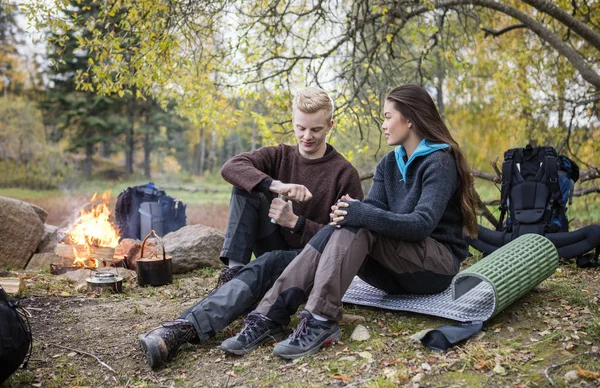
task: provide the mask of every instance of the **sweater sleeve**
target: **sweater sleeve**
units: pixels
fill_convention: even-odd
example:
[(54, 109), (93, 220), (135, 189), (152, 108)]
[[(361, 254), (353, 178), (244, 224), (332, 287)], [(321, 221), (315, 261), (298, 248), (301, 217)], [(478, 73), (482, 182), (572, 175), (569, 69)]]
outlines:
[(409, 241), (421, 241), (430, 236), (440, 221), (451, 198), (457, 186), (457, 173), (454, 163), (451, 163), (451, 168), (441, 168), (437, 163), (428, 165), (422, 176), (421, 195), (412, 213), (399, 214), (379, 208), (372, 204), (357, 201), (349, 202), (348, 212), (342, 225), (364, 227), (372, 231), (394, 238)]
[[(354, 199), (362, 200), (364, 196), (362, 189), (360, 178), (356, 169), (352, 167), (353, 168), (347, 168), (338, 180), (338, 188), (337, 197), (338, 199), (347, 194)], [(304, 221), (304, 227), (302, 231), (302, 244), (306, 244), (324, 225), (307, 218)]]
[(269, 178), (276, 179), (275, 174), (276, 170), (275, 166), (279, 165), (282, 155), (282, 146), (276, 146), (262, 147), (253, 151), (240, 153), (227, 161), (223, 166), (221, 170), (221, 174), (225, 181), (237, 187), (245, 190), (249, 192), (253, 191), (259, 184)]
[(368, 204), (380, 209), (387, 210), (389, 209), (388, 206), (385, 186), (384, 181), (384, 163), (382, 160), (377, 166), (374, 174), (372, 186), (364, 202), (366, 204)]

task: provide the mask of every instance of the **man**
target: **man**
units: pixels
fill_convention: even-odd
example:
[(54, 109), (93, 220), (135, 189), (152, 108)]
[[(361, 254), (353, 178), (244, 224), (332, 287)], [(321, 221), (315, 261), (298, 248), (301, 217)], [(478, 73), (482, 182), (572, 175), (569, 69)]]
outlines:
[[(314, 235), (329, 222), (330, 206), (345, 194), (362, 199), (363, 195), (358, 174), (354, 167), (325, 140), (333, 125), (333, 101), (326, 92), (318, 88), (309, 87), (299, 90), (294, 98), (292, 119), (297, 146), (282, 145), (262, 148), (235, 156), (224, 165), (221, 171), (223, 178), (234, 186), (230, 206), (230, 212), (221, 259), (228, 267), (223, 269), (217, 289), (181, 315), (177, 320), (165, 323), (160, 327), (140, 336), (140, 344), (152, 369), (162, 365), (186, 342), (206, 342), (260, 300), (287, 266)], [(249, 262), (253, 251), (257, 259)]]

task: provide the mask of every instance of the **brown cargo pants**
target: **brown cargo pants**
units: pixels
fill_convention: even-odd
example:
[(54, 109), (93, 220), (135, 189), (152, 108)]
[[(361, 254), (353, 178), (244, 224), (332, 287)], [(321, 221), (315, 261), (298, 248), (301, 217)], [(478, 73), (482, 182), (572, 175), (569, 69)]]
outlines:
[(349, 227), (338, 229), (329, 225), (317, 233), (298, 256), (291, 262), (259, 304), (256, 311), (285, 326), (301, 304), (306, 301), (306, 310), (332, 320), (342, 320), (342, 305), (341, 300), (355, 275), (372, 285), (393, 294), (429, 294), (443, 291), (449, 286), (453, 277), (459, 271), (459, 263), (444, 245), (429, 237), (422, 241), (416, 242), (401, 241), (373, 233), (368, 230)]

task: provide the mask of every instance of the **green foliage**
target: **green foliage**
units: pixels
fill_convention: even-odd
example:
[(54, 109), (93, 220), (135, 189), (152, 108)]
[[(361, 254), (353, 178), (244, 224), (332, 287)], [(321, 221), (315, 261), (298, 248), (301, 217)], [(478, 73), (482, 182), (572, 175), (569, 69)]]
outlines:
[(34, 102), (21, 97), (12, 96), (8, 98), (0, 98), (0, 158), (0, 187), (25, 187), (35, 189), (51, 189), (59, 186), (73, 175), (73, 164), (64, 154), (59, 145), (47, 143), (41, 115)]

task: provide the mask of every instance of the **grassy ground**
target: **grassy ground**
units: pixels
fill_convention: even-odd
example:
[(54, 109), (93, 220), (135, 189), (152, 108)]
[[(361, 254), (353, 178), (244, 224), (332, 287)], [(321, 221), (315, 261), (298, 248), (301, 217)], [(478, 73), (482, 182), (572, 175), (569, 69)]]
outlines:
[[(17, 371), (4, 386), (9, 387), (117, 387), (262, 386), (366, 386), (370, 387), (417, 386), (493, 386), (533, 387), (558, 386), (600, 386), (600, 310), (600, 270), (580, 270), (571, 265), (561, 265), (554, 275), (486, 324), (480, 335), (445, 353), (430, 351), (411, 338), (415, 333), (451, 322), (444, 319), (409, 313), (390, 312), (347, 305), (345, 313), (363, 318), (372, 338), (362, 343), (349, 340), (356, 323), (342, 325), (343, 339), (315, 356), (288, 363), (273, 356), (269, 345), (243, 357), (228, 357), (216, 347), (220, 342), (240, 329), (243, 321), (238, 320), (208, 343), (199, 345), (186, 345), (167, 367), (156, 371), (148, 369), (136, 341), (137, 336), (165, 321), (175, 318), (185, 309), (210, 292), (216, 281), (217, 274), (213, 269), (177, 276), (173, 284), (158, 288), (140, 288), (133, 282), (124, 282), (124, 294), (95, 296), (87, 293), (84, 286), (44, 273), (27, 273), (27, 287), (21, 302), (30, 309), (34, 338), (33, 355), (28, 369)], [(113, 190), (113, 198), (125, 185), (104, 186), (98, 183), (71, 193), (54, 191), (44, 192), (0, 189), (0, 195), (23, 199), (40, 205), (50, 212), (48, 222), (57, 225), (89, 200), (94, 191)], [(193, 194), (186, 191), (167, 190), (169, 194), (180, 197), (188, 204), (188, 224), (201, 223), (224, 229), (226, 219), (229, 187), (222, 185)], [(577, 197), (570, 217), (583, 224), (599, 222), (600, 206), (597, 199), (581, 206)], [(479, 188), (484, 199), (494, 198), (495, 187), (487, 185)], [(575, 376), (575, 381), (565, 381), (567, 372)], [(476, 255), (464, 264), (468, 265), (480, 258)]]
[[(315, 356), (290, 363), (279, 359), (271, 353), (272, 347), (265, 346), (244, 357), (227, 356), (217, 348), (218, 344), (241, 328), (242, 323), (239, 319), (207, 344), (186, 345), (166, 368), (151, 372), (136, 344), (136, 337), (166, 320), (173, 319), (212, 289), (217, 273), (209, 270), (177, 277), (172, 285), (158, 288), (140, 288), (134, 283), (125, 283), (125, 294), (94, 297), (77, 285), (48, 274), (34, 274), (29, 280), (23, 303), (33, 313), (31, 319), (35, 341), (29, 369), (16, 371), (5, 387), (33, 386), (52, 387), (81, 386), (101, 387), (278, 386), (345, 386), (391, 387), (399, 385), (475, 387), (484, 385), (526, 387), (551, 386), (546, 374), (560, 387), (598, 385), (600, 332), (598, 301), (600, 294), (599, 272), (578, 270), (569, 266), (561, 266), (553, 276), (485, 325), (482, 334), (445, 353), (430, 351), (411, 339), (412, 335), (426, 328), (433, 328), (450, 322), (439, 318), (409, 313), (390, 312), (353, 306), (346, 306), (346, 314), (363, 317), (372, 338), (364, 342), (354, 342), (349, 337), (356, 324), (342, 325), (343, 339)], [(575, 382), (566, 383), (565, 373), (581, 370)], [(110, 370), (93, 357), (84, 353), (92, 354), (111, 368)]]

